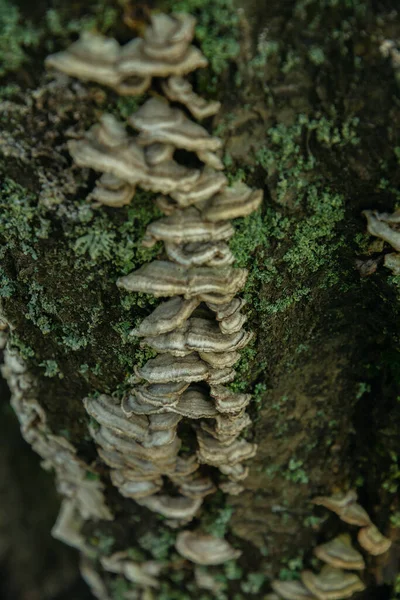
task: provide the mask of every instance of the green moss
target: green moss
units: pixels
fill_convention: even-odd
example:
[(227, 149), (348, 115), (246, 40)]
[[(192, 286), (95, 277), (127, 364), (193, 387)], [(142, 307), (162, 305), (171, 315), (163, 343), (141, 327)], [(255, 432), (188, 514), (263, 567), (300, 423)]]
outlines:
[(51, 226), (50, 221), (45, 217), (46, 211), (43, 207), (38, 206), (37, 197), (8, 177), (5, 177), (0, 184), (0, 239), (3, 245), (0, 252), (4, 253), (6, 246), (13, 250), (17, 249), (25, 254), (29, 254), (32, 258), (36, 260), (38, 256), (37, 251), (37, 247), (40, 241), (48, 238)]
[(27, 51), (37, 48), (40, 38), (40, 33), (30, 22), (22, 18), (17, 6), (7, 0), (0, 0), (0, 77), (10, 71), (14, 71), (20, 68), (28, 59)]

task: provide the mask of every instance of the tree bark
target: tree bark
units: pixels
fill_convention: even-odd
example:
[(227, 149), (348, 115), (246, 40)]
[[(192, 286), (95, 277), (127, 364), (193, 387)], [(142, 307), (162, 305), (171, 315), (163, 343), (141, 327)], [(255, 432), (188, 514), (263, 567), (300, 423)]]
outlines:
[[(396, 1), (348, 0), (273, 0), (269, 2), (216, 0), (66, 3), (46, 0), (38, 4), (1, 0), (2, 44), (20, 58), (16, 64), (4, 64), (1, 92), (0, 175), (1, 292), (4, 316), (13, 325), (8, 343), (21, 354), (39, 383), (38, 397), (52, 432), (67, 439), (85, 461), (101, 464), (87, 430), (88, 420), (81, 399), (93, 392), (112, 393), (124, 387), (135, 363), (147, 358), (136, 341), (127, 335), (132, 326), (151, 311), (150, 298), (119, 293), (116, 278), (133, 270), (157, 254), (140, 248), (145, 227), (157, 215), (151, 194), (140, 194), (129, 208), (91, 210), (85, 200), (95, 181), (93, 173), (72, 166), (65, 141), (92, 126), (105, 111), (127, 118), (136, 104), (96, 85), (44, 73), (43, 60), (49, 52), (66, 47), (82, 29), (93, 26), (125, 43), (153, 8), (186, 10), (198, 17), (198, 43), (210, 60), (210, 67), (192, 79), (201, 95), (221, 100), (223, 108), (210, 126), (224, 139), (224, 161), (230, 176), (264, 189), (265, 197), (261, 211), (236, 223), (237, 232), (232, 244), (239, 266), (250, 270), (245, 292), (250, 327), (257, 335), (254, 344), (243, 352), (236, 389), (255, 394), (250, 409), (252, 426), (245, 436), (260, 445), (242, 494), (230, 497), (219, 494), (207, 501), (198, 523), (207, 531), (225, 535), (244, 553), (238, 563), (209, 570), (221, 586), (220, 592), (198, 592), (191, 569), (174, 559), (156, 598), (264, 598), (274, 577), (295, 578), (312, 559), (312, 547), (339, 531), (337, 520), (309, 504), (312, 496), (355, 486), (361, 502), (376, 524), (395, 542), (387, 556), (367, 562), (366, 591), (359, 598), (396, 598), (399, 592), (400, 520), (396, 494), (400, 479), (399, 326), (399, 280), (381, 265), (385, 248), (367, 235), (362, 209), (392, 211), (399, 202), (399, 68), (381, 46), (388, 40), (400, 44), (400, 26)], [(0, 466), (7, 484), (1, 502), (8, 526), (0, 526), (0, 551), (15, 541), (15, 564), (3, 562), (9, 583), (5, 598), (59, 598), (62, 591), (79, 600), (86, 598), (84, 590), (70, 592), (77, 568), (74, 559), (42, 534), (51, 525), (39, 515), (56, 513), (52, 479), (42, 474), (23, 444), (16, 441), (7, 405)], [(112, 522), (87, 522), (84, 535), (97, 557), (130, 547), (139, 556), (171, 561), (175, 534), (151, 513), (118, 496), (103, 468), (107, 500), (116, 516)], [(106, 576), (106, 585), (115, 600), (131, 589), (120, 577)], [(35, 515), (40, 525), (29, 535), (18, 526), (21, 518), (31, 523)], [(42, 591), (50, 572), (60, 575), (55, 591)], [(44, 541), (58, 556), (51, 564), (40, 549)], [(15, 466), (14, 444), (21, 467)]]

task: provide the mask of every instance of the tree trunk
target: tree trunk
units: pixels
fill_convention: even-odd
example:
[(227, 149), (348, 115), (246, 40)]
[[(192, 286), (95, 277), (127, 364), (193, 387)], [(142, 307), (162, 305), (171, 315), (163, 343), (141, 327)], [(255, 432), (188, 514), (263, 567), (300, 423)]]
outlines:
[[(373, 520), (395, 544), (382, 558), (368, 560), (363, 598), (395, 598), (400, 589), (399, 566), (400, 515), (396, 495), (400, 479), (399, 326), (399, 280), (382, 266), (384, 249), (366, 233), (364, 208), (391, 212), (399, 202), (399, 94), (400, 68), (387, 48), (400, 47), (400, 23), (395, 0), (234, 0), (103, 1), (80, 2), (0, 0), (0, 52), (6, 58), (2, 67), (0, 157), (1, 190), (0, 203), (0, 275), (3, 316), (11, 326), (8, 348), (22, 357), (35, 380), (37, 398), (46, 415), (49, 431), (68, 440), (82, 460), (99, 468), (114, 520), (86, 521), (83, 532), (94, 565), (104, 556), (128, 548), (137, 560), (156, 559), (171, 562), (162, 575), (157, 599), (266, 597), (272, 578), (294, 579), (312, 560), (312, 547), (340, 531), (337, 520), (311, 505), (311, 497), (353, 487)], [(198, 591), (191, 567), (173, 554), (176, 533), (153, 514), (118, 495), (88, 433), (88, 418), (81, 400), (92, 392), (112, 393), (124, 390), (134, 365), (147, 359), (136, 338), (128, 337), (129, 330), (153, 309), (151, 297), (118, 292), (115, 281), (157, 255), (140, 247), (145, 228), (158, 214), (150, 193), (140, 193), (130, 207), (91, 209), (85, 199), (95, 183), (93, 172), (73, 166), (65, 142), (86, 130), (106, 111), (126, 119), (138, 104), (92, 83), (46, 74), (43, 64), (47, 54), (65, 47), (83, 30), (94, 27), (124, 44), (154, 8), (189, 12), (198, 18), (198, 42), (211, 65), (192, 78), (198, 93), (222, 101), (222, 109), (210, 126), (224, 141), (224, 161), (229, 175), (265, 192), (262, 210), (236, 222), (232, 247), (239, 266), (250, 270), (245, 292), (249, 328), (256, 332), (255, 342), (242, 352), (236, 389), (253, 393), (247, 439), (259, 445), (242, 494), (228, 497), (220, 492), (206, 500), (197, 524), (207, 532), (225, 536), (244, 553), (238, 561), (209, 569), (220, 591)], [(25, 599), (87, 598), (84, 588), (75, 588), (76, 558), (42, 532), (50, 528), (56, 512), (53, 483), (14, 433), (15, 424), (5, 401), (0, 469), (4, 472), (0, 520), (1, 568), (7, 581), (4, 598)], [(112, 600), (123, 598), (134, 586), (121, 576), (107, 574), (104, 581)]]

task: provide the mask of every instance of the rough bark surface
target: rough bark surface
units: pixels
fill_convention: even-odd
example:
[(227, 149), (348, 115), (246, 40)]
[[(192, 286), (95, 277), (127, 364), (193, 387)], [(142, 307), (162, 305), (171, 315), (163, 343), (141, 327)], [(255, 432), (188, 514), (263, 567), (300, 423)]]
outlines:
[[(265, 203), (259, 213), (239, 221), (232, 245), (239, 265), (251, 271), (245, 292), (251, 328), (258, 333), (255, 343), (243, 353), (237, 389), (253, 391), (252, 426), (246, 436), (260, 445), (243, 494), (227, 498), (218, 495), (206, 503), (200, 525), (211, 533), (224, 534), (244, 552), (239, 562), (211, 569), (222, 587), (217, 596), (203, 592), (202, 598), (263, 598), (273, 577), (294, 578), (311, 559), (313, 546), (336, 531), (337, 522), (308, 503), (313, 495), (352, 485), (375, 522), (394, 542), (390, 555), (368, 562), (367, 590), (360, 598), (396, 598), (399, 592), (400, 514), (396, 499), (400, 476), (399, 306), (400, 280), (382, 267), (384, 248), (367, 235), (362, 210), (372, 208), (391, 212), (400, 202), (399, 179), (400, 68), (380, 50), (386, 39), (400, 44), (400, 23), (396, 1), (361, 0), (234, 0), (185, 0), (158, 2), (81, 2), (0, 0), (0, 46), (3, 56), (0, 114), (0, 281), (5, 315), (14, 326), (10, 342), (28, 361), (40, 384), (40, 399), (54, 434), (65, 436), (86, 460), (96, 460), (96, 451), (88, 433), (82, 398), (91, 392), (123, 392), (133, 365), (147, 358), (127, 333), (151, 309), (149, 297), (119, 292), (114, 281), (157, 254), (139, 246), (146, 226), (157, 214), (151, 194), (141, 193), (129, 208), (92, 210), (84, 199), (94, 186), (94, 173), (72, 167), (65, 140), (88, 128), (106, 110), (125, 118), (141, 99), (122, 99), (108, 89), (45, 73), (42, 62), (47, 53), (67, 46), (82, 29), (95, 28), (125, 43), (153, 8), (185, 10), (198, 16), (198, 42), (210, 60), (210, 68), (193, 78), (197, 90), (224, 103), (221, 115), (210, 125), (226, 143), (224, 161), (231, 174), (265, 190)], [(43, 550), (43, 529), (49, 529), (56, 510), (51, 478), (42, 474), (12, 430), (12, 416), (4, 402), (4, 420), (0, 469), (3, 473), (0, 518), (0, 559), (14, 538), (15, 563), (1, 559), (8, 583), (4, 598), (36, 599), (85, 598), (85, 591), (72, 591), (75, 559), (48, 540), (45, 547), (58, 549), (50, 561)], [(122, 498), (112, 489), (104, 468), (104, 482), (117, 519), (111, 523), (87, 523), (87, 540), (98, 556), (129, 547), (140, 557), (172, 559), (175, 534), (153, 515)], [(200, 594), (193, 582), (193, 572), (176, 559), (163, 580), (159, 600), (186, 599)], [(108, 582), (115, 600), (124, 597), (126, 582), (111, 575)], [(19, 522), (32, 523), (33, 514), (41, 526), (28, 534)], [(17, 468), (10, 446), (21, 456)]]

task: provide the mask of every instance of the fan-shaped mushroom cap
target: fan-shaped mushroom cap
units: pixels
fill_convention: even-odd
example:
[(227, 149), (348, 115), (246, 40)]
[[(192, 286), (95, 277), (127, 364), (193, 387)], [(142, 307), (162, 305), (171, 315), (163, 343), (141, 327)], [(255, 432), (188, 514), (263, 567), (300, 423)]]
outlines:
[(306, 570), (301, 573), (302, 580), (307, 589), (320, 600), (339, 600), (349, 598), (355, 593), (365, 590), (365, 586), (357, 575), (353, 573), (344, 572), (343, 570), (332, 567), (326, 564), (321, 570), (320, 574), (316, 574), (311, 571)]
[(208, 381), (213, 384), (225, 383), (232, 381), (235, 375), (234, 371), (230, 369), (213, 369), (195, 354), (184, 355), (178, 363), (172, 355), (166, 354), (162, 354), (148, 361), (143, 367), (139, 368), (135, 367), (135, 372), (137, 376), (146, 380), (150, 383), (185, 382), (189, 382)]
[(246, 413), (244, 413), (235, 418), (231, 418), (225, 415), (217, 415), (213, 424), (208, 423), (203, 421), (200, 426), (208, 433), (222, 444), (224, 445), (232, 443), (240, 434), (245, 428), (251, 424), (250, 416)]
[(188, 418), (194, 419), (207, 418), (207, 419), (216, 417), (218, 414), (213, 402), (209, 398), (207, 394), (201, 390), (191, 386), (181, 395), (178, 403), (174, 406), (166, 409)]
[(96, 186), (93, 191), (89, 194), (88, 199), (92, 199), (101, 204), (113, 207), (121, 207), (130, 203), (135, 194), (135, 187), (128, 184), (113, 175), (105, 173), (101, 177), (96, 183)]
[(79, 40), (74, 43), (66, 50), (48, 56), (45, 61), (46, 67), (54, 68), (62, 72), (80, 79), (94, 81), (98, 83), (114, 87), (118, 85), (120, 81), (120, 77), (116, 70), (115, 66), (119, 56), (120, 48), (118, 42), (113, 39), (109, 39), (99, 34), (94, 34), (90, 32), (84, 32), (81, 36)]
[(371, 555), (376, 556), (384, 553), (390, 548), (392, 544), (391, 540), (387, 538), (380, 533), (380, 532), (374, 524), (364, 527), (358, 532), (358, 541), (361, 546)]
[(182, 358), (179, 362), (171, 355), (160, 355), (153, 359), (151, 359), (142, 367), (136, 369), (136, 373), (139, 377), (144, 379), (151, 383), (187, 382), (200, 381), (209, 377), (209, 368), (207, 364), (202, 361), (197, 355), (191, 354)]
[(195, 93), (190, 83), (182, 77), (176, 76), (171, 76), (168, 80), (162, 82), (162, 87), (164, 92), (168, 99), (174, 102), (179, 102), (185, 105), (195, 118), (199, 120), (215, 115), (220, 110), (221, 104), (220, 102), (212, 101), (207, 101)]
[(146, 337), (143, 342), (158, 352), (162, 353), (168, 352), (176, 356), (184, 356), (191, 352), (233, 352), (239, 350), (248, 344), (252, 336), (252, 334), (243, 330), (233, 334), (223, 335), (217, 323), (209, 320), (195, 317), (191, 317), (177, 330), (154, 337)]
[(168, 332), (180, 327), (188, 319), (199, 304), (199, 300), (196, 298), (186, 300), (178, 296), (160, 304), (149, 316), (144, 319), (136, 329), (132, 330), (131, 334), (140, 337), (153, 336)]
[(123, 471), (131, 469), (140, 474), (141, 474), (143, 479), (146, 479), (147, 475), (153, 477), (167, 471), (173, 471), (176, 469), (177, 455), (170, 456), (158, 461), (154, 461), (142, 459), (135, 456), (128, 456), (117, 451), (106, 450), (100, 447), (99, 446), (98, 452), (101, 459), (111, 468)]
[(86, 398), (82, 401), (88, 413), (99, 423), (107, 427), (125, 435), (131, 437), (137, 441), (143, 442), (148, 434), (149, 425), (147, 417), (139, 416), (133, 422), (127, 419), (119, 405), (115, 403), (114, 399), (103, 394), (96, 398)]
[(220, 323), (221, 332), (225, 334), (232, 333), (239, 331), (248, 318), (240, 312), (241, 308), (246, 304), (245, 300), (240, 298), (233, 298), (232, 301), (227, 304), (218, 305), (208, 302), (207, 305), (215, 314), (216, 318)]
[(186, 481), (182, 482), (179, 488), (180, 493), (184, 496), (195, 499), (197, 498), (201, 499), (210, 494), (215, 493), (217, 489), (213, 482), (208, 477), (204, 477), (194, 476)]
[(158, 163), (154, 165), (147, 163), (146, 154), (133, 138), (127, 135), (122, 125), (114, 116), (105, 114), (101, 118), (99, 124), (93, 126), (81, 140), (69, 140), (68, 149), (76, 164), (112, 175), (133, 187), (139, 185), (145, 189), (155, 191), (167, 193), (177, 190), (187, 191), (193, 188), (200, 176), (200, 171), (182, 166), (170, 159)]
[(133, 395), (135, 395), (140, 402), (154, 405), (156, 407), (172, 406), (177, 404), (180, 396), (187, 388), (189, 386), (189, 382), (166, 382), (168, 383), (153, 384), (149, 384), (142, 386), (137, 386), (133, 391)]
[(312, 500), (313, 504), (321, 505), (336, 513), (340, 518), (343, 521), (350, 524), (360, 526), (366, 526), (371, 524), (371, 521), (366, 511), (356, 502), (357, 498), (357, 494), (354, 490), (350, 490), (346, 493), (340, 492), (332, 495), (331, 497), (317, 497)]
[[(175, 200), (180, 207), (186, 207), (194, 204), (203, 202), (226, 187), (228, 181), (225, 175), (210, 168), (206, 167), (201, 173), (199, 177), (190, 189), (188, 190), (177, 189), (170, 192), (171, 197)], [(172, 212), (172, 207), (170, 204), (169, 212)], [(166, 206), (165, 202), (161, 205), (165, 208)]]
[(110, 477), (112, 482), (118, 489), (122, 496), (134, 499), (141, 499), (152, 495), (160, 491), (163, 485), (163, 481), (161, 477), (153, 480), (144, 480), (140, 481), (126, 480), (120, 471), (111, 471)]
[(213, 385), (210, 389), (210, 395), (215, 401), (216, 407), (220, 413), (234, 414), (245, 408), (249, 403), (251, 399), (251, 395), (232, 392), (231, 390), (221, 385)]
[(166, 102), (158, 98), (153, 97), (144, 104), (129, 118), (129, 123), (135, 128), (139, 130), (138, 143), (142, 145), (147, 145), (155, 143), (162, 143), (171, 144), (175, 147), (185, 149), (189, 151), (215, 151), (221, 148), (223, 142), (218, 138), (212, 137), (202, 126), (190, 120), (182, 110), (173, 108)]
[(218, 487), (220, 488), (223, 493), (231, 495), (238, 495), (244, 491), (245, 487), (241, 485), (234, 481), (225, 481), (227, 482), (220, 483)]
[(231, 187), (225, 189), (205, 202), (201, 207), (202, 214), (206, 220), (213, 222), (224, 221), (246, 216), (257, 210), (261, 204), (263, 198), (263, 194), (262, 190), (253, 190), (242, 182), (238, 182)]
[(176, 244), (195, 242), (203, 242), (228, 240), (234, 234), (234, 230), (230, 223), (224, 222), (213, 223), (205, 221), (200, 212), (194, 207), (187, 208), (174, 211), (171, 216), (165, 217), (151, 223), (146, 230), (146, 236), (143, 243), (147, 246), (152, 246), (159, 240)]
[(279, 596), (285, 600), (310, 600), (316, 597), (299, 581), (282, 581), (276, 580), (272, 581), (271, 585), (273, 589)]
[(188, 14), (180, 13), (169, 15), (161, 13), (154, 13), (151, 17), (151, 25), (145, 30), (144, 39), (145, 44), (144, 51), (147, 56), (158, 59), (163, 59), (172, 62), (178, 61), (188, 48), (188, 44), (193, 40), (196, 21), (194, 17)]
[(361, 554), (353, 548), (350, 535), (348, 534), (341, 534), (330, 541), (324, 544), (317, 546), (314, 550), (314, 554), (321, 560), (335, 567), (352, 570), (361, 570), (365, 568), (365, 563)]
[(172, 243), (166, 242), (165, 247), (166, 254), (170, 260), (184, 266), (197, 266), (222, 267), (231, 265), (234, 262), (235, 258), (227, 244), (223, 242), (209, 242), (189, 243), (184, 246)]
[(136, 458), (149, 461), (160, 462), (165, 461), (176, 456), (181, 446), (181, 440), (176, 436), (171, 443), (164, 446), (154, 447), (145, 447), (132, 439), (102, 426), (98, 432), (92, 431), (92, 436), (98, 445), (100, 445), (104, 450), (113, 451), (117, 451), (130, 458)]
[(396, 251), (400, 251), (400, 232), (396, 226), (400, 221), (399, 214), (399, 210), (392, 215), (385, 213), (380, 213), (376, 211), (366, 210), (362, 214), (367, 218), (368, 226), (368, 232), (372, 235), (381, 239), (390, 244)]
[(145, 563), (139, 564), (130, 559), (127, 552), (118, 552), (108, 556), (104, 556), (100, 557), (100, 562), (103, 568), (108, 572), (122, 574), (130, 581), (142, 587), (146, 587), (159, 588), (159, 581), (152, 575), (151, 563)]
[(212, 298), (215, 303), (225, 303), (227, 297), (232, 297), (244, 286), (248, 272), (244, 269), (205, 267), (198, 267), (184, 268), (171, 262), (156, 260), (141, 267), (136, 271), (117, 280), (117, 285), (129, 291), (134, 291), (152, 294), (157, 297), (182, 295), (187, 299), (197, 297), (202, 300), (208, 301)]
[(170, 15), (158, 13), (151, 16), (151, 26), (147, 28), (143, 39), (137, 39), (133, 40), (123, 47), (118, 65), (119, 72), (125, 76), (138, 75), (147, 75), (165, 77), (172, 75), (184, 75), (194, 70), (207, 66), (208, 62), (199, 49), (189, 44), (193, 38), (195, 21), (192, 16), (181, 13)]
[(149, 417), (149, 421), (150, 431), (164, 431), (172, 429), (176, 429), (177, 425), (181, 420), (182, 418), (180, 414), (172, 413), (163, 413), (161, 414), (154, 414)]
[(399, 275), (400, 273), (400, 254), (398, 253), (390, 253), (385, 255), (384, 260), (384, 265), (392, 271), (394, 275)]
[(212, 367), (216, 369), (224, 369), (233, 366), (240, 358), (240, 354), (237, 352), (228, 352), (224, 353), (212, 352), (199, 352), (200, 358), (206, 362)]
[(219, 465), (219, 469), (223, 474), (228, 476), (231, 480), (235, 482), (242, 481), (248, 477), (249, 472), (249, 468), (240, 463), (237, 463), (233, 465)]
[(235, 465), (235, 464), (253, 457), (256, 453), (257, 445), (250, 443), (243, 439), (237, 440), (228, 445), (223, 444), (215, 439), (203, 430), (199, 428), (196, 433), (199, 449), (198, 453), (199, 461), (213, 466), (228, 465)]
[(183, 457), (179, 456), (177, 459), (176, 466), (174, 473), (174, 477), (186, 477), (192, 474), (197, 471), (200, 466), (195, 455), (192, 455), (187, 457)]
[(174, 497), (166, 495), (155, 495), (144, 499), (139, 502), (140, 505), (144, 506), (150, 510), (169, 518), (187, 521), (193, 519), (202, 504), (202, 498), (190, 498), (182, 496)]
[(197, 564), (206, 565), (217, 565), (238, 558), (241, 554), (240, 550), (235, 550), (226, 540), (203, 534), (197, 532), (187, 531), (182, 531), (177, 535), (176, 546), (177, 551), (185, 558)]

